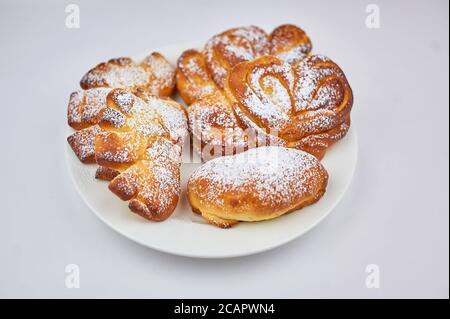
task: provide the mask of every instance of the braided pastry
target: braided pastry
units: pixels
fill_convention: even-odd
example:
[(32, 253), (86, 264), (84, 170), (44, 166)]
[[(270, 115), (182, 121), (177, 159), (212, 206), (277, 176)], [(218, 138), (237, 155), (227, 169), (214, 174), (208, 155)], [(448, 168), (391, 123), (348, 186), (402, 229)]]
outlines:
[(191, 176), (188, 183), (188, 198), (194, 212), (199, 213), (211, 224), (224, 228), (230, 227), (241, 221), (251, 222), (271, 219), (312, 204), (319, 200), (325, 192), (328, 180), (328, 173), (315, 157), (305, 152), (289, 148), (277, 147), (259, 147), (236, 155), (217, 158), (207, 162), (195, 171)]
[[(68, 107), (68, 124), (78, 131), (68, 137), (68, 142), (81, 162), (100, 164), (95, 177), (110, 181), (109, 189), (123, 200), (129, 200), (129, 208), (134, 212), (148, 219), (159, 221), (166, 219), (174, 210), (178, 202), (180, 187), (181, 146), (187, 135), (187, 120), (185, 111), (179, 104), (170, 99), (151, 95), (156, 93), (164, 95), (170, 94), (173, 88), (174, 71), (166, 68), (171, 66), (158, 54), (152, 54), (139, 65), (132, 63), (128, 58), (115, 59), (100, 65), (90, 71), (83, 77), (81, 84), (86, 90), (77, 91), (71, 94)], [(110, 88), (117, 85), (121, 88)]]
[(282, 25), (274, 29), (270, 35), (263, 30), (254, 26), (231, 29), (213, 37), (208, 41), (202, 53), (192, 49), (184, 52), (179, 59), (176, 74), (176, 84), (179, 92), (185, 102), (190, 105), (202, 95), (211, 93), (217, 89), (223, 89), (225, 85), (225, 80), (228, 73), (236, 64), (254, 59), (264, 55), (274, 55), (289, 63), (298, 62), (309, 54), (312, 48), (311, 41), (303, 30), (293, 25)]
[(320, 55), (309, 55), (312, 47), (310, 40), (303, 30), (292, 25), (284, 25), (277, 28), (269, 35), (259, 28), (253, 27), (232, 29), (214, 37), (206, 44), (204, 52), (192, 50), (187, 51), (179, 58), (176, 76), (178, 89), (182, 98), (190, 105), (188, 111), (190, 128), (196, 148), (200, 150), (204, 160), (219, 156), (234, 154), (247, 149), (270, 144), (296, 148), (311, 153), (320, 159), (324, 156), (326, 149), (346, 135), (350, 124), (350, 113), (353, 102), (352, 91), (342, 70), (332, 60)]
[[(177, 103), (168, 99), (163, 99), (148, 95), (137, 96), (125, 89), (112, 89), (104, 98), (104, 103), (97, 102), (98, 107), (95, 112), (97, 121), (94, 125), (77, 131), (68, 138), (70, 144), (80, 159), (86, 162), (87, 154), (92, 161), (101, 165), (96, 174), (97, 178), (110, 180), (109, 189), (123, 200), (130, 200), (129, 206), (132, 211), (148, 219), (160, 221), (166, 219), (174, 210), (178, 200), (180, 188), (180, 166), (181, 146), (187, 134), (187, 122), (184, 109)], [(97, 94), (98, 99), (103, 94)]]

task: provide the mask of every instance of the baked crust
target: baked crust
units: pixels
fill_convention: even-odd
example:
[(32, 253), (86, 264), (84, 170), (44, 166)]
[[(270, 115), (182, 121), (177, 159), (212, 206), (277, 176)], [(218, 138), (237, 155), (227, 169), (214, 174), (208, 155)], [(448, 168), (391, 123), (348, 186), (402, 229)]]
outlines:
[(179, 93), (183, 100), (189, 105), (201, 97), (215, 92), (219, 89), (211, 77), (209, 72), (207, 69), (204, 54), (192, 49), (183, 52), (179, 58), (177, 63), (176, 80), (176, 85)]
[(133, 93), (142, 92), (158, 96), (169, 96), (173, 91), (175, 84), (175, 71), (168, 61), (159, 53), (154, 52), (149, 55), (140, 63), (134, 62), (131, 58), (125, 57), (111, 59), (107, 62), (100, 63), (85, 74), (80, 81), (81, 88), (85, 90), (102, 87), (105, 88), (121, 88), (131, 90)]
[[(177, 86), (181, 96), (189, 106), (188, 111), (190, 129), (193, 134), (193, 139), (198, 142), (202, 158), (206, 160), (216, 156), (235, 154), (253, 147), (265, 145), (278, 145), (292, 147), (309, 152), (321, 159), (325, 154), (327, 148), (346, 135), (350, 124), (350, 113), (353, 103), (352, 91), (342, 70), (332, 60), (320, 55), (310, 55), (312, 47), (310, 39), (302, 29), (292, 25), (283, 25), (278, 27), (269, 35), (257, 27), (239, 28), (232, 29), (215, 36), (208, 41), (203, 52), (189, 50), (182, 54), (177, 65)], [(211, 156), (211, 149), (215, 149), (215, 155)]]
[(88, 72), (81, 81), (82, 90), (71, 93), (68, 106), (68, 124), (78, 131), (68, 137), (68, 141), (78, 158), (85, 163), (96, 163), (100, 165), (96, 172), (95, 178), (110, 181), (109, 189), (123, 200), (128, 200), (130, 210), (150, 220), (161, 221), (171, 215), (179, 199), (180, 185), (181, 146), (188, 134), (186, 112), (182, 106), (170, 99), (163, 96), (172, 93), (174, 85), (174, 71), (165, 59), (157, 53), (152, 53), (139, 66), (128, 58), (113, 59), (96, 67)]
[(181, 146), (188, 134), (186, 113), (182, 106), (170, 99), (164, 99), (142, 93), (138, 96), (125, 89), (111, 89), (106, 96), (102, 94), (93, 94), (90, 90), (100, 90), (95, 88), (82, 92), (86, 95), (91, 95), (96, 97), (95, 103), (89, 103), (97, 106), (94, 117), (89, 117), (85, 122), (77, 121), (76, 127), (83, 127), (89, 123), (96, 124), (81, 129), (72, 134), (68, 139), (69, 143), (82, 162), (89, 163), (96, 163), (100, 165), (96, 173), (96, 178), (110, 181), (109, 189), (123, 200), (129, 201), (129, 209), (147, 219), (161, 221), (171, 215), (179, 199), (180, 185)]
[(226, 90), (232, 101), (232, 107), (240, 125), (246, 129), (261, 130), (284, 140), (287, 146), (304, 150), (313, 154), (319, 158), (323, 157), (325, 150), (346, 134), (350, 124), (350, 113), (353, 103), (353, 96), (352, 91), (342, 70), (332, 61), (328, 58), (320, 55), (313, 55), (305, 58), (295, 65), (291, 65), (282, 61), (278, 57), (267, 56), (239, 64), (229, 73)]
[(95, 176), (96, 179), (107, 181), (111, 181), (112, 180), (120, 174), (120, 172), (116, 170), (109, 168), (101, 166), (99, 166), (96, 171)]
[(85, 128), (81, 130), (77, 131), (70, 135), (67, 139), (68, 142), (75, 154), (81, 162), (88, 164), (89, 163), (95, 163), (95, 137), (101, 132), (101, 128), (97, 125), (93, 125), (93, 126)]
[(214, 159), (205, 163), (192, 174), (188, 182), (187, 195), (193, 210), (200, 213), (209, 222), (222, 228), (228, 228), (240, 221), (252, 222), (272, 219), (314, 203), (322, 197), (326, 190), (328, 179), (328, 174), (317, 158), (308, 153), (290, 148), (269, 146), (265, 147), (254, 148), (237, 155), (227, 156)]
[(155, 221), (162, 221), (168, 218), (176, 208), (180, 194), (180, 163), (181, 148), (174, 144), (164, 137), (158, 137), (141, 157), (111, 181), (108, 186), (111, 191), (124, 201), (129, 201), (129, 207), (131, 211), (147, 219)]

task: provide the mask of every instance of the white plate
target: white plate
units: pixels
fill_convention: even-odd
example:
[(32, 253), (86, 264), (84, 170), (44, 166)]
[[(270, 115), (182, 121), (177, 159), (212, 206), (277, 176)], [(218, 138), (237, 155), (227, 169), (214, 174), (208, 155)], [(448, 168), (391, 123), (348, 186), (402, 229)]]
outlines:
[[(182, 164), (182, 194), (177, 208), (171, 217), (163, 222), (150, 222), (130, 212), (127, 206), (127, 202), (123, 202), (109, 191), (107, 187), (107, 182), (99, 181), (94, 178), (96, 166), (82, 164), (67, 144), (67, 162), (71, 177), (80, 196), (93, 212), (104, 222), (117, 232), (134, 241), (143, 245), (160, 251), (183, 256), (206, 258), (222, 258), (248, 255), (266, 251), (284, 244), (304, 234), (314, 227), (328, 215), (339, 202), (350, 184), (357, 160), (357, 140), (354, 123), (346, 136), (330, 149), (323, 160), (323, 164), (329, 172), (329, 184), (326, 193), (320, 201), (313, 205), (270, 221), (251, 223), (241, 223), (230, 229), (221, 229), (206, 223), (197, 215), (192, 213), (185, 194), (187, 180), (192, 173), (200, 164)], [(195, 44), (170, 46), (154, 50), (162, 53), (174, 66), (179, 55), (186, 49), (199, 46)], [(137, 60), (145, 55), (135, 56)]]

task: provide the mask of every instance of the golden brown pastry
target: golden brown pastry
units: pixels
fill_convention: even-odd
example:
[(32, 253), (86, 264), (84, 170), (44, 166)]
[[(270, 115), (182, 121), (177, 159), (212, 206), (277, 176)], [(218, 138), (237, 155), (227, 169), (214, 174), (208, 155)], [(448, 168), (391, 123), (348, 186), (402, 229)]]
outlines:
[(97, 88), (101, 87), (108, 88), (122, 88), (130, 90), (135, 93), (139, 91), (158, 96), (169, 96), (173, 91), (175, 84), (175, 71), (166, 59), (160, 53), (154, 52), (149, 55), (140, 63), (136, 63), (130, 58), (126, 57), (116, 58), (99, 64), (87, 72), (80, 81), (81, 88), (86, 89)]
[(311, 50), (312, 46), (310, 41), (305, 32), (296, 26), (290, 25), (282, 25), (277, 28), (269, 35), (263, 30), (255, 26), (236, 28), (228, 30), (211, 38), (206, 44), (204, 52), (206, 65), (213, 79), (219, 88), (223, 89), (225, 85), (225, 79), (231, 69), (239, 63), (252, 60), (265, 55), (276, 55), (290, 63), (300, 59), (308, 54)]
[(95, 159), (98, 164), (109, 168), (118, 169), (125, 167), (139, 159), (146, 153), (148, 148), (157, 137), (162, 137), (176, 144), (182, 145), (187, 131), (186, 115), (183, 107), (173, 100), (160, 98), (149, 95), (137, 96), (124, 89), (114, 89), (106, 97), (107, 106), (103, 112), (98, 124), (103, 131), (95, 137)]
[(75, 91), (71, 94), (69, 99), (67, 117), (69, 126), (77, 130), (78, 130), (97, 124), (99, 121), (101, 113), (106, 106), (106, 97), (112, 89), (108, 88), (94, 88), (92, 89)]
[(242, 63), (233, 68), (228, 77), (226, 91), (231, 99), (233, 111), (242, 127), (255, 130), (279, 137), (286, 142), (286, 146), (306, 150), (320, 159), (324, 156), (326, 149), (345, 135), (349, 127), (350, 112), (353, 104), (353, 96), (352, 91), (342, 70), (332, 61), (324, 56), (314, 55), (305, 58), (297, 64), (292, 66), (273, 56), (262, 57), (249, 62)]
[(176, 76), (178, 89), (183, 99), (190, 105), (188, 111), (190, 129), (193, 134), (193, 139), (204, 160), (224, 155), (235, 154), (247, 149), (267, 145), (278, 145), (300, 149), (310, 153), (321, 159), (324, 155), (327, 148), (346, 135), (350, 124), (350, 113), (353, 102), (352, 91), (342, 70), (332, 60), (320, 55), (309, 55), (312, 47), (310, 40), (304, 31), (294, 25), (284, 25), (277, 28), (269, 35), (257, 27), (231, 29), (212, 38), (207, 44), (203, 52), (192, 50), (187, 51), (179, 58)]
[(294, 66), (288, 64), (273, 56), (266, 56), (247, 62), (240, 63), (229, 72), (225, 89), (205, 96), (190, 105), (188, 110), (190, 129), (197, 144), (201, 145), (202, 157), (206, 160), (216, 156), (233, 154), (257, 146), (278, 145), (296, 148), (309, 152), (320, 159), (324, 156), (326, 149), (345, 136), (350, 126), (350, 113), (353, 102), (352, 91), (343, 73), (337, 65), (326, 57), (316, 55), (307, 57)]
[[(118, 58), (112, 59), (105, 63), (101, 63), (86, 73), (79, 83), (83, 89), (72, 93), (69, 100), (67, 117), (69, 125), (77, 131), (68, 138), (69, 143), (80, 160), (85, 163), (95, 163), (94, 152), (94, 138), (102, 129), (97, 125), (106, 107), (106, 97), (113, 88), (123, 88), (129, 90), (139, 96), (168, 96), (172, 93), (175, 83), (175, 70), (161, 54), (154, 52), (147, 56), (141, 63), (137, 64), (129, 58)], [(99, 168), (98, 178), (106, 177), (103, 171)]]
[(158, 53), (152, 53), (139, 64), (134, 62), (129, 58), (112, 59), (95, 67), (85, 74), (80, 83), (83, 89), (72, 93), (70, 97), (67, 116), (69, 125), (77, 131), (67, 138), (70, 145), (79, 159), (85, 163), (96, 163), (100, 165), (95, 174), (95, 178), (110, 181), (109, 189), (123, 200), (129, 201), (129, 208), (134, 212), (150, 220), (160, 221), (169, 217), (177, 205), (180, 189), (181, 146), (187, 135), (187, 116), (185, 110), (177, 103), (166, 97), (172, 93), (175, 83), (175, 71), (163, 56)]
[(81, 162), (88, 164), (89, 163), (96, 163), (95, 156), (95, 137), (101, 132), (101, 128), (97, 125), (93, 125), (93, 126), (82, 129), (71, 134), (67, 139), (68, 142), (75, 154)]
[(142, 156), (125, 169), (111, 181), (108, 187), (115, 194), (123, 200), (128, 201), (130, 210), (147, 219), (155, 221), (162, 221), (169, 217), (175, 209), (179, 200), (180, 190), (180, 182), (181, 148), (164, 137), (157, 137)]
[(243, 126), (239, 124), (228, 98), (222, 92), (218, 91), (217, 93), (204, 96), (201, 101), (190, 106), (188, 111), (189, 117), (189, 126), (192, 132), (194, 149), (200, 153), (203, 160), (206, 161), (219, 156), (236, 154), (251, 148), (270, 145), (276, 145), (285, 146), (286, 144), (283, 140), (273, 135), (266, 134), (258, 130), (245, 130)]
[(120, 173), (119, 171), (114, 169), (101, 166), (99, 166), (96, 171), (95, 176), (96, 179), (107, 181), (110, 181), (119, 175)]
[(69, 122), (74, 128), (82, 128), (69, 136), (68, 141), (78, 157), (84, 162), (94, 162), (100, 165), (96, 173), (96, 178), (111, 181), (109, 185), (110, 190), (124, 200), (130, 200), (129, 206), (132, 211), (148, 219), (159, 221), (166, 219), (174, 210), (178, 201), (180, 186), (180, 165), (181, 147), (187, 135), (187, 118), (183, 107), (172, 100), (160, 98), (140, 92), (139, 96), (125, 89), (112, 89), (96, 88), (72, 94), (69, 110)]
[(208, 94), (213, 93), (219, 89), (211, 77), (207, 69), (205, 59), (203, 54), (195, 50), (191, 49), (184, 52), (182, 54), (178, 59), (176, 75), (176, 83), (178, 91), (183, 100), (189, 105), (201, 97)]
[(182, 98), (189, 105), (202, 96), (224, 88), (225, 84), (225, 79), (231, 69), (238, 63), (252, 60), (263, 55), (275, 55), (289, 63), (294, 63), (304, 58), (310, 53), (312, 46), (310, 39), (302, 29), (293, 25), (282, 25), (274, 29), (270, 35), (263, 30), (255, 26), (234, 28), (212, 37), (207, 43), (202, 52), (191, 49), (184, 52), (178, 60), (176, 74), (176, 84)]
[(214, 159), (207, 162), (197, 169), (191, 176), (188, 183), (188, 198), (194, 212), (200, 213), (209, 223), (224, 228), (228, 228), (240, 221), (252, 222), (272, 219), (314, 203), (322, 197), (326, 190), (328, 179), (328, 174), (325, 169), (315, 157), (308, 153), (290, 148), (269, 146), (251, 149), (237, 155), (227, 156)]
[(294, 64), (300, 61), (304, 58), (309, 55), (312, 49), (312, 44), (306, 33), (301, 29), (293, 25), (281, 25), (272, 31), (270, 36), (271, 48), (271, 55), (275, 55), (287, 63)]

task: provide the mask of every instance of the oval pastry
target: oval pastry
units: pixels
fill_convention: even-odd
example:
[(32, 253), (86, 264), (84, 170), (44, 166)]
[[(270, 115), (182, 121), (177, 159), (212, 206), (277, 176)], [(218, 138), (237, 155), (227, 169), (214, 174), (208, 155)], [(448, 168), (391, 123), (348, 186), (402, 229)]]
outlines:
[(187, 194), (193, 211), (202, 215), (209, 223), (224, 228), (228, 228), (240, 221), (259, 221), (271, 219), (312, 204), (319, 200), (325, 192), (328, 181), (328, 173), (322, 165), (313, 155), (294, 149), (282, 147), (269, 146), (267, 147), (254, 148), (240, 154), (217, 158), (207, 162), (195, 171), (189, 179)]

